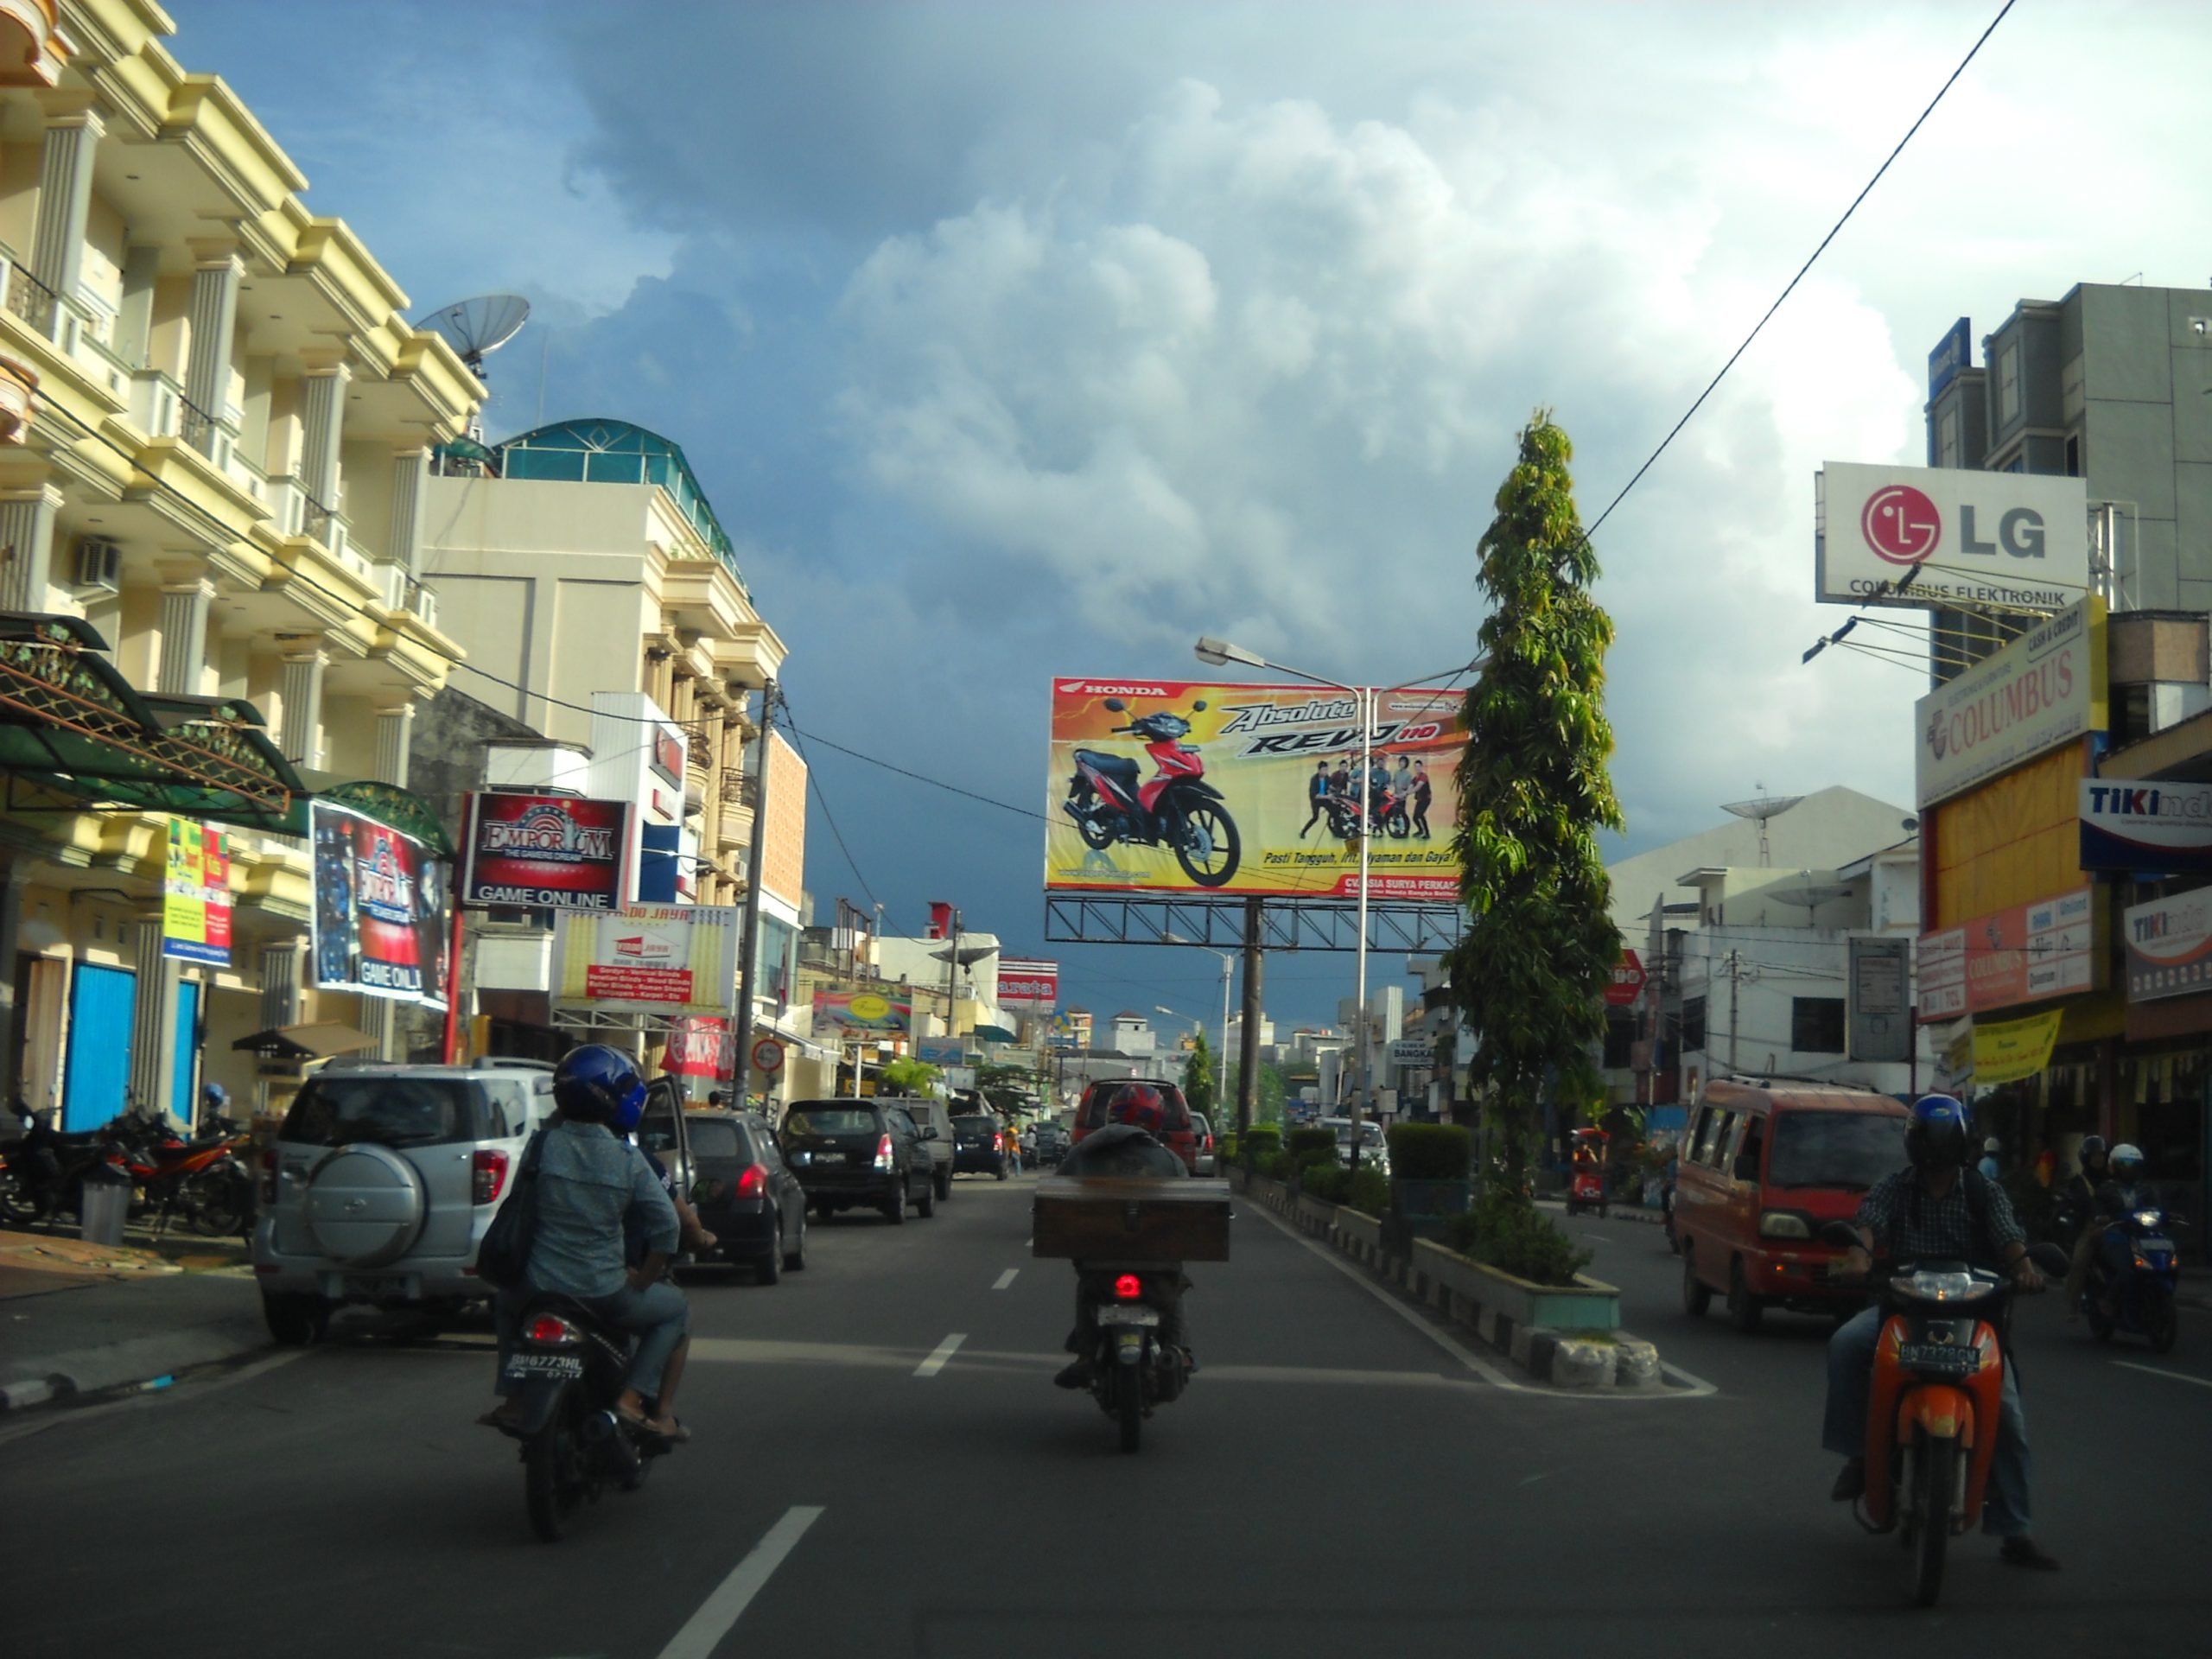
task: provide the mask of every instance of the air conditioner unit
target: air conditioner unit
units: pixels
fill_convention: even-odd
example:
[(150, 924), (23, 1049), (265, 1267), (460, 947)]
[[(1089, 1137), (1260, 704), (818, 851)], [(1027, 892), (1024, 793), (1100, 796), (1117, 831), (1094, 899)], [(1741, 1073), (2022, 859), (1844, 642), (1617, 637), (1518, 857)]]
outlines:
[(123, 550), (120, 543), (105, 538), (88, 537), (81, 538), (76, 543), (74, 559), (74, 586), (112, 592), (120, 591)]

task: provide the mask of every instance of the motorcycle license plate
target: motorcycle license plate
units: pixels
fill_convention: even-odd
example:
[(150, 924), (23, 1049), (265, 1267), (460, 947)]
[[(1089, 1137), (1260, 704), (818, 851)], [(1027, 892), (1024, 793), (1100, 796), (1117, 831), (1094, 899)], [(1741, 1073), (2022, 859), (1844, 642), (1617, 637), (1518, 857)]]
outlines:
[(1096, 1316), (1098, 1324), (1104, 1326), (1155, 1327), (1160, 1324), (1160, 1316), (1157, 1311), (1148, 1307), (1110, 1306), (1098, 1309)]
[(1909, 1370), (1965, 1376), (1975, 1374), (1981, 1365), (1979, 1349), (1930, 1343), (1904, 1343), (1898, 1348), (1899, 1364)]
[(518, 1352), (509, 1357), (503, 1370), (503, 1380), (518, 1382), (537, 1377), (548, 1377), (564, 1381), (580, 1379), (583, 1374), (583, 1359), (580, 1354), (550, 1352)]

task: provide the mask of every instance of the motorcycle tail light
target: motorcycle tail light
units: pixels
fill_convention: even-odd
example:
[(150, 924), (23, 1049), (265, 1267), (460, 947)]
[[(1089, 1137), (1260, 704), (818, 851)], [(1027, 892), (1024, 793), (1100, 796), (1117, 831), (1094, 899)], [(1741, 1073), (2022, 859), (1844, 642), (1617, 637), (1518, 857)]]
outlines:
[(264, 1207), (275, 1205), (276, 1199), (278, 1155), (276, 1150), (273, 1147), (264, 1150), (259, 1158), (260, 1173), (259, 1192), (260, 1201)]
[(472, 1198), (476, 1205), (484, 1205), (496, 1202), (503, 1192), (509, 1167), (509, 1159), (505, 1152), (494, 1149), (480, 1149), (474, 1152), (472, 1164)]
[(767, 1173), (764, 1166), (755, 1165), (747, 1167), (741, 1173), (736, 1185), (735, 1196), (740, 1198), (759, 1198), (765, 1196)]
[(892, 1139), (887, 1133), (880, 1136), (878, 1146), (873, 1162), (874, 1168), (880, 1172), (890, 1172), (895, 1167)]
[(532, 1343), (549, 1344), (563, 1344), (577, 1343), (582, 1340), (582, 1334), (575, 1326), (557, 1316), (548, 1313), (541, 1313), (532, 1319), (524, 1333), (525, 1339)]
[(1137, 1300), (1141, 1295), (1142, 1283), (1139, 1275), (1133, 1274), (1121, 1274), (1115, 1281), (1114, 1290), (1116, 1300), (1124, 1301)]

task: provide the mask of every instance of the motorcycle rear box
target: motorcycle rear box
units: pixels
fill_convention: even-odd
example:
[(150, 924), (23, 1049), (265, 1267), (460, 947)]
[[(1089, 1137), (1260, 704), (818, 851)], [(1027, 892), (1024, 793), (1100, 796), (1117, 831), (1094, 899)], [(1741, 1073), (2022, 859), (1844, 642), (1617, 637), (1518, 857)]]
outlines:
[(1224, 1262), (1230, 1259), (1230, 1198), (1226, 1180), (1049, 1177), (1038, 1182), (1033, 1205), (1033, 1255), (1038, 1257), (1134, 1263), (1154, 1262)]

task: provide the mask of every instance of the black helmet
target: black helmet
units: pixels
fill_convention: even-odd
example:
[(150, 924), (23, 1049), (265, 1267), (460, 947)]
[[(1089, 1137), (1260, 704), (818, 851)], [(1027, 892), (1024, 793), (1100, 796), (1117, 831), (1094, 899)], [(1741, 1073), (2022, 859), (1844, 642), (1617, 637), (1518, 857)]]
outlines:
[(2107, 1156), (2107, 1145), (2103, 1137), (2097, 1135), (2084, 1135), (2079, 1145), (2077, 1154), (2079, 1162), (2086, 1168), (2093, 1159), (2102, 1160)]
[(1967, 1161), (1967, 1109), (1955, 1096), (1932, 1093), (1919, 1098), (1912, 1106), (1905, 1141), (1909, 1160), (1916, 1167), (1937, 1168), (1961, 1166)]
[(602, 1044), (587, 1044), (572, 1050), (559, 1063), (555, 1073), (553, 1090), (557, 1106), (569, 1119), (605, 1124), (621, 1135), (634, 1128), (641, 1115), (646, 1089), (633, 1063), (619, 1051)]

